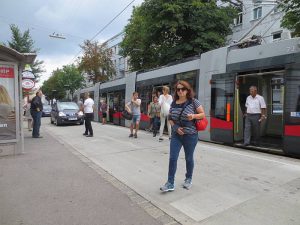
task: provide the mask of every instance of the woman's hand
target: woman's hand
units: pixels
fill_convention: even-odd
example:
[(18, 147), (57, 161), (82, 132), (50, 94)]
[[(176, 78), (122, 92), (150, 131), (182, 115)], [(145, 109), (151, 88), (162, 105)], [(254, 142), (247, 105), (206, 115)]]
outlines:
[(194, 118), (194, 114), (188, 114), (187, 117), (188, 120), (193, 120)]
[(180, 127), (177, 129), (177, 133), (182, 136), (183, 135), (184, 135), (183, 129), (184, 128)]

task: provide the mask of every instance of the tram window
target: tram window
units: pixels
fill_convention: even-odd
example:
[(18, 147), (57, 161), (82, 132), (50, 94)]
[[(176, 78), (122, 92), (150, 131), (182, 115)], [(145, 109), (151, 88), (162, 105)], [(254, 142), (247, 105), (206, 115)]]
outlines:
[(148, 105), (152, 100), (152, 93), (153, 87), (151, 86), (141, 86), (137, 88), (137, 92), (139, 93), (139, 97), (141, 100), (141, 112), (145, 114), (147, 114), (148, 109)]
[(283, 96), (284, 98), (283, 92), (284, 94), (283, 78), (274, 78), (271, 80), (272, 92), (272, 114), (283, 114)]

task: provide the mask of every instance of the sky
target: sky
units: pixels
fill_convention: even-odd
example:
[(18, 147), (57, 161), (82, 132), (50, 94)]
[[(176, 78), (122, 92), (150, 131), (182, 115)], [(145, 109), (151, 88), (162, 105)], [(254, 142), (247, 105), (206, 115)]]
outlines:
[[(46, 71), (41, 78), (40, 84), (50, 77), (52, 71), (65, 65), (72, 63), (74, 59), (81, 50), (79, 46), (85, 40), (90, 39), (106, 25), (130, 3), (134, 0), (42, 0), (0, 0), (1, 9), (0, 18), (0, 43), (7, 43), (11, 38), (11, 31), (8, 25), (13, 24), (18, 26), (22, 32), (29, 29), (31, 37), (34, 41), (34, 47), (40, 49), (37, 55), (37, 60), (44, 60), (44, 68)], [(133, 6), (139, 6), (144, 0), (135, 0), (118, 18), (97, 36), (94, 40), (101, 42), (105, 41), (122, 31), (128, 22), (132, 12)], [(52, 38), (48, 36), (54, 33), (64, 36), (67, 39)]]

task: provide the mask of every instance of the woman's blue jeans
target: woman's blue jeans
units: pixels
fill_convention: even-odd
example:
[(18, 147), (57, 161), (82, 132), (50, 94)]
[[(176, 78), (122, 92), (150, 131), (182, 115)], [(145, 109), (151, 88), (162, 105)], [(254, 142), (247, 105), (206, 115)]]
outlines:
[(177, 168), (177, 163), (180, 151), (182, 147), (183, 146), (185, 154), (186, 166), (186, 178), (192, 179), (193, 172), (194, 166), (194, 151), (198, 141), (198, 134), (186, 134), (182, 136), (180, 135), (173, 131), (170, 146), (169, 170), (168, 175), (168, 182), (172, 184), (174, 184), (175, 175)]

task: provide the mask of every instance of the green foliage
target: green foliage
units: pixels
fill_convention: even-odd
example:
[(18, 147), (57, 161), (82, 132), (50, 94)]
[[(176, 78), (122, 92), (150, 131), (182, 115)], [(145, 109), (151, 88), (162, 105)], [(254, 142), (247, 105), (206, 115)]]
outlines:
[(191, 56), (197, 55), (210, 50), (223, 46), (227, 35), (231, 33), (230, 25), (236, 15), (236, 10), (233, 6), (221, 7), (217, 6), (216, 1), (194, 0), (179, 0), (175, 1), (161, 0), (145, 0), (140, 7), (135, 7), (128, 25), (125, 28), (125, 36), (121, 45), (124, 57), (129, 55), (131, 70), (135, 70), (146, 69), (164, 65), (170, 62)]
[(94, 84), (98, 82), (103, 82), (108, 80), (114, 77), (115, 73), (115, 69), (113, 63), (111, 59), (112, 54), (111, 50), (108, 49), (106, 45), (102, 44), (100, 45), (97, 41), (93, 42), (86, 40), (83, 45), (79, 46), (82, 48), (83, 52), (83, 56), (79, 61), (79, 67), (82, 71), (86, 72), (89, 76), (89, 80), (94, 82)]
[[(21, 53), (36, 53), (40, 50), (34, 47), (34, 42), (31, 37), (29, 29), (28, 29), (22, 34), (21, 30), (15, 25), (13, 24), (9, 26), (12, 32), (12, 37), (11, 41), (8, 41), (8, 46), (13, 49)], [(38, 81), (40, 76), (41, 76), (41, 73), (45, 72), (42, 66), (44, 62), (39, 60), (35, 60), (33, 64), (31, 65), (32, 71), (36, 77), (36, 81)]]
[(300, 36), (300, 0), (282, 0), (279, 5), (279, 6), (285, 13), (285, 14), (282, 21), (282, 26), (293, 31), (293, 34), (298, 37)]
[[(74, 93), (78, 88), (82, 88), (83, 86), (84, 79), (80, 72), (76, 66), (72, 64), (73, 65), (67, 65), (60, 69), (55, 70), (52, 75), (48, 80), (44, 82), (42, 87), (44, 94), (50, 98), (56, 97), (54, 98), (58, 99), (62, 99), (65, 98), (67, 90), (68, 92), (69, 90), (72, 98)], [(55, 90), (57, 91), (52, 91)]]

